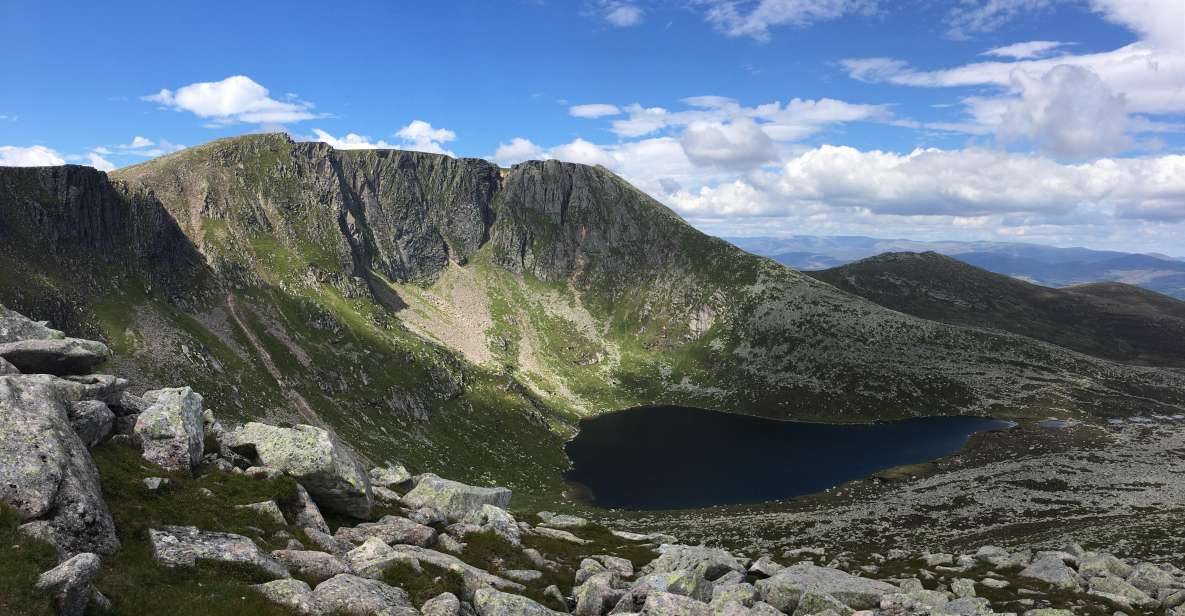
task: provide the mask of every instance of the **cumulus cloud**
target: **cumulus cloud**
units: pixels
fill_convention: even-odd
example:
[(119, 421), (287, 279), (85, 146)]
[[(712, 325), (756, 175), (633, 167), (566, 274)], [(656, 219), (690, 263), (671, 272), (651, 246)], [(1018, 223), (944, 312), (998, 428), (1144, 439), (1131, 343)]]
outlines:
[(877, 0), (764, 0), (739, 2), (735, 0), (701, 0), (700, 4), (707, 5), (706, 20), (722, 32), (733, 37), (745, 36), (762, 41), (770, 39), (770, 28), (780, 26), (801, 27), (817, 22), (830, 20), (853, 14), (868, 14), (874, 12), (877, 6)]
[(176, 90), (162, 89), (157, 93), (140, 97), (144, 101), (154, 102), (171, 109), (190, 112), (215, 124), (251, 123), (266, 124), (285, 124), (322, 117), (312, 111), (313, 104), (291, 97), (283, 101), (271, 98), (268, 89), (244, 75), (235, 75), (216, 82), (202, 82), (186, 85)]
[(547, 159), (547, 155), (542, 148), (529, 140), (521, 137), (515, 137), (508, 143), (500, 143), (493, 156), (494, 161), (500, 165), (507, 166), (528, 160)]
[(58, 152), (45, 146), (35, 145), (30, 147), (10, 146), (0, 146), (0, 166), (30, 167), (37, 166), (53, 166), (66, 164), (66, 162)]
[(581, 118), (594, 119), (609, 116), (619, 115), (621, 112), (620, 108), (615, 105), (609, 104), (582, 104), (569, 107), (568, 111), (571, 116)]
[(1185, 3), (1178, 0), (1091, 0), (1091, 5), (1094, 10), (1110, 21), (1124, 26), (1139, 34), (1143, 40), (1160, 49), (1180, 51), (1185, 49)]
[(605, 21), (614, 26), (619, 27), (629, 27), (639, 25), (643, 20), (644, 13), (642, 9), (635, 4), (628, 2), (610, 1), (602, 2), (603, 6), (603, 13)]
[(1009, 102), (1001, 120), (999, 134), (1007, 141), (1031, 142), (1038, 150), (1059, 158), (1080, 159), (1111, 154), (1127, 149), (1133, 143), (1128, 134), (1129, 121), (1124, 97), (1114, 93), (1094, 72), (1079, 66), (1061, 65), (1038, 77), (1019, 69), (1013, 73), (1013, 81), (1021, 96)]
[(1065, 43), (1054, 41), (1028, 41), (995, 48), (986, 51), (981, 55), (1019, 59), (1027, 59), (1043, 57), (1062, 47)]
[(91, 166), (101, 171), (111, 171), (116, 168), (114, 164), (102, 157), (99, 153), (93, 151), (87, 154), (87, 159), (90, 165)]
[(303, 140), (324, 142), (337, 149), (347, 150), (356, 149), (401, 149), (456, 156), (453, 152), (442, 145), (456, 139), (456, 133), (449, 129), (433, 127), (430, 123), (420, 120), (414, 120), (393, 134), (400, 139), (400, 143), (391, 143), (382, 139), (374, 140), (369, 136), (349, 132), (345, 136), (337, 137), (322, 129), (314, 128), (312, 136), (299, 137)]
[(738, 169), (747, 169), (755, 167), (774, 159), (777, 154), (773, 140), (751, 119), (741, 118), (728, 123), (694, 122), (684, 130), (681, 140), (681, 144), (689, 160), (699, 165)]

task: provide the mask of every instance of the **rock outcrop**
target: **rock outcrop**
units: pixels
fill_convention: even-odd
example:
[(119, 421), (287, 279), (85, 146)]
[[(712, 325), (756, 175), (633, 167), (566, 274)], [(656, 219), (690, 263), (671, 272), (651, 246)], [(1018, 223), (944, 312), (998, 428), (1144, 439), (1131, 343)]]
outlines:
[(488, 505), (504, 508), (509, 505), (512, 494), (510, 490), (501, 487), (489, 488), (471, 486), (459, 482), (441, 478), (432, 473), (417, 476), (414, 488), (403, 496), (403, 502), (409, 507), (416, 509), (425, 507), (439, 511), (452, 520), (460, 520)]
[(309, 492), (321, 508), (364, 519), (374, 504), (368, 473), (350, 451), (338, 442), (334, 436), (324, 429), (307, 425), (299, 425), (292, 428), (281, 428), (251, 421), (240, 429), (226, 435), (224, 443), (236, 452), (257, 463), (283, 472), (293, 477)]

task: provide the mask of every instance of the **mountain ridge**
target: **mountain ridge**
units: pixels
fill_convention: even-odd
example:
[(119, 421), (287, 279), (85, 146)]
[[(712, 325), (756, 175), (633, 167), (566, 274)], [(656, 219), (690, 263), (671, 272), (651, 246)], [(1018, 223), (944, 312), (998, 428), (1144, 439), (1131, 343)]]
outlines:
[[(956, 327), (893, 312), (690, 228), (672, 211), (602, 168), (539, 160), (503, 170), (486, 161), (399, 151), (342, 151), (277, 135), (256, 135), (213, 142), (112, 173), (111, 189), (145, 197), (125, 203), (167, 211), (182, 251), (200, 254), (192, 287), (176, 297), (149, 276), (112, 279), (81, 266), (58, 272), (32, 255), (53, 235), (38, 227), (9, 226), (0, 233), (19, 236), (29, 249), (0, 253), (3, 263), (28, 273), (0, 288), (0, 301), (44, 319), (46, 305), (74, 306), (73, 322), (111, 341), (121, 370), (146, 386), (181, 373), (239, 421), (257, 415), (297, 419), (285, 392), (295, 391), (363, 453), (379, 458), (397, 443), (405, 460), (426, 462), (464, 479), (491, 472), (513, 487), (555, 485), (565, 461), (558, 445), (580, 416), (643, 404), (672, 403), (803, 420), (861, 421), (926, 414), (967, 413), (1021, 417), (1178, 411), (1185, 402), (1185, 378), (1175, 372), (1111, 363), (1011, 334)], [(5, 179), (4, 209), (47, 212), (44, 227), (73, 224), (37, 191), (20, 191)], [(94, 293), (69, 294), (74, 271)], [(476, 450), (498, 448), (495, 459), (475, 462)], [(282, 376), (268, 374), (259, 347)], [(237, 299), (239, 315), (229, 315), (227, 295)], [(31, 173), (0, 170), (0, 179)], [(515, 447), (525, 439), (538, 447)]]

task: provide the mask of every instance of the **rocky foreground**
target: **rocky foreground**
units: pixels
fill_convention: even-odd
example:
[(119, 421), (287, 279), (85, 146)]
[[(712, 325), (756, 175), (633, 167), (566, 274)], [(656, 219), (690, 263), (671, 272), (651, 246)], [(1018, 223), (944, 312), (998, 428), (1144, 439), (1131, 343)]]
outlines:
[[(348, 445), (316, 426), (221, 425), (199, 393), (186, 386), (133, 393), (122, 378), (94, 373), (111, 354), (102, 343), (76, 339), (0, 307), (0, 513), (18, 519), (17, 533), (0, 546), (0, 567), (41, 563), (33, 546), (44, 546), (52, 558), (29, 588), (0, 585), (0, 613), (35, 613), (51, 601), (59, 614), (152, 613), (142, 602), (169, 604), (171, 593), (193, 583), (216, 602), (197, 606), (208, 613), (435, 616), (473, 614), (481, 616), (571, 614), (730, 615), (966, 615), (1020, 613), (1042, 616), (1066, 614), (1185, 614), (1185, 572), (1169, 564), (1126, 560), (1077, 545), (1042, 551), (981, 545), (962, 554), (895, 551), (860, 555), (802, 545), (770, 554), (738, 555), (718, 547), (683, 545), (663, 533), (641, 534), (612, 528), (574, 515), (514, 510), (510, 489), (469, 486), (428, 473), (414, 475), (395, 462), (368, 469)], [(230, 585), (230, 593), (217, 594), (217, 585)], [(145, 595), (144, 580), (156, 580)]]

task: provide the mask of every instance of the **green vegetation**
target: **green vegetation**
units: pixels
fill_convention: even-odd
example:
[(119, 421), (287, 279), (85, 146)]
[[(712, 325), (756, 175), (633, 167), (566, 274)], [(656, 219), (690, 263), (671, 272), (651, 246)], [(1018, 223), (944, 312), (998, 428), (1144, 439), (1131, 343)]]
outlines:
[(35, 589), (34, 585), (41, 573), (54, 567), (57, 563), (56, 551), (53, 546), (20, 533), (18, 528), (22, 522), (19, 514), (0, 503), (0, 613), (33, 616), (52, 616), (56, 613), (50, 596)]

